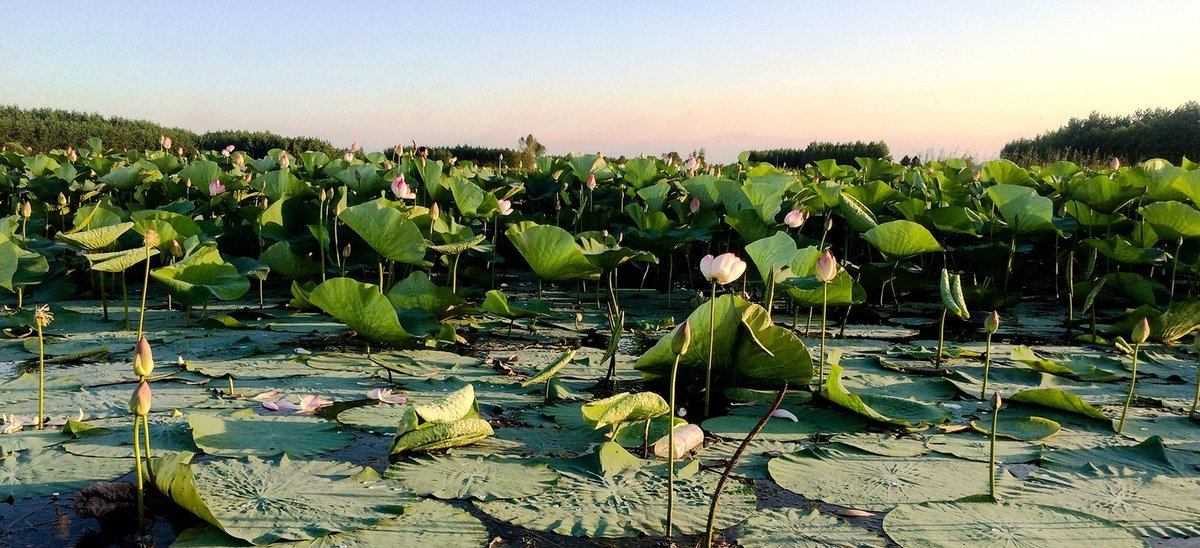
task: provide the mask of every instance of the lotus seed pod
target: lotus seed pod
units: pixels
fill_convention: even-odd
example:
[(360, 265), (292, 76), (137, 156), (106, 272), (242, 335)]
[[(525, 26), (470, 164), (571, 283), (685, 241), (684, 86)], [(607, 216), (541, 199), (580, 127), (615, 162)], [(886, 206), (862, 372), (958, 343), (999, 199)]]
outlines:
[(1131, 334), (1131, 340), (1136, 344), (1142, 344), (1150, 337), (1150, 326), (1148, 321), (1144, 316), (1135, 326)]
[(131, 414), (138, 416), (146, 416), (151, 409), (152, 395), (148, 382), (144, 380), (141, 381), (131, 397), (129, 409)]
[(672, 351), (677, 355), (683, 355), (688, 351), (691, 341), (691, 330), (689, 321), (685, 321), (674, 333), (671, 341)]
[(993, 411), (998, 412), (1001, 407), (1002, 403), (1001, 397), (999, 392), (994, 392), (992, 400), (991, 399), (991, 404)]
[(133, 362), (134, 374), (140, 377), (146, 377), (150, 375), (154, 368), (153, 356), (151, 347), (146, 338), (142, 336), (135, 346)]
[(988, 334), (993, 334), (997, 331), (1000, 324), (1000, 317), (997, 311), (993, 311), (984, 321), (984, 325), (985, 329)]

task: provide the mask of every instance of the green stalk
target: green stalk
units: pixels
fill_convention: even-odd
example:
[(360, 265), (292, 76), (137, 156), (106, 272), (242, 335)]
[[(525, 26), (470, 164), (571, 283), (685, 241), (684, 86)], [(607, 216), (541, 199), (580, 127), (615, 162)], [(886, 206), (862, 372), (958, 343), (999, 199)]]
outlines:
[(1174, 256), (1172, 262), (1172, 267), (1170, 291), (1169, 298), (1168, 307), (1173, 304), (1176, 284), (1176, 273), (1179, 260), (1179, 256), (1183, 242), (1183, 237), (1181, 236), (1178, 240)]
[(943, 306), (943, 313), (941, 316), (941, 320), (939, 324), (939, 335), (937, 353), (935, 358), (935, 362), (939, 367), (941, 364), (944, 345), (944, 327), (948, 309)]
[(714, 279), (711, 284), (710, 305), (710, 327), (707, 363), (704, 396), (704, 417), (710, 417), (711, 384), (712, 374), (712, 364), (714, 351), (715, 337), (715, 305), (717, 284)]
[(669, 539), (671, 535), (673, 519), (674, 491), (673, 487), (674, 481), (674, 464), (675, 456), (674, 451), (673, 420), (676, 407), (676, 387), (677, 371), (681, 356), (676, 354), (670, 377), (669, 393), (668, 397), (670, 410), (670, 417), (668, 425), (668, 498), (666, 528), (665, 537)]
[(982, 389), (981, 387), (980, 399), (983, 400), (986, 396), (990, 363), (991, 351), (992, 333), (987, 333), (986, 337), (985, 364), (983, 374)]
[(729, 461), (715, 489), (710, 507), (706, 528), (706, 545), (711, 548), (713, 537), (716, 513), (721, 492), (733, 469), (739, 459), (752, 440), (761, 430), (779, 407), (787, 392), (788, 381), (784, 380), (783, 385), (777, 394), (776, 398), (771, 406), (742, 442)]
[(127, 287), (126, 276), (124, 270), (121, 273), (121, 282), (123, 298), (124, 314), (124, 329), (129, 331), (130, 325), (130, 320), (129, 301)]
[(43, 328), (40, 321), (34, 321), (37, 326), (39, 354), (38, 389), (38, 410), (37, 429), (42, 431), (44, 422), (44, 363), (45, 365), (44, 351)]
[(825, 341), (826, 337), (827, 301), (828, 283), (822, 283), (823, 291), (821, 326), (820, 353), (817, 390), (823, 385), (823, 371), (825, 363), (826, 351), (826, 345)]
[(1135, 343), (1134, 347), (1130, 386), (1128, 392), (1123, 408), (1117, 431), (1118, 435), (1123, 435), (1123, 429), (1126, 421), (1128, 409), (1131, 403), (1136, 382), (1137, 374), (1138, 356), (1140, 348), (1140, 343)]
[(150, 438), (148, 420), (148, 415), (144, 415), (140, 417), (143, 425), (143, 432), (145, 448), (145, 457), (147, 468), (147, 475), (153, 477), (153, 472), (152, 467)]
[[(1197, 385), (1193, 403), (1190, 409), (1189, 414), (1189, 418), (1195, 418), (1198, 403), (1200, 403), (1200, 373), (1198, 373)], [(1198, 370), (1200, 370), (1200, 366), (1198, 366)]]
[(996, 435), (998, 424), (999, 408), (995, 408), (993, 412), (992, 424), (990, 437), (989, 450), (989, 494), (993, 501), (996, 499)]
[(319, 256), (320, 257), (321, 273), (322, 282), (326, 281), (326, 267), (325, 252), (324, 229), (325, 205), (323, 199), (319, 205), (318, 232)]
[(384, 294), (384, 274), (385, 272), (382, 260), (381, 258), (378, 264), (379, 274), (378, 273), (379, 279), (379, 291), (381, 295)]
[(143, 482), (142, 461), (140, 448), (141, 442), (139, 436), (140, 423), (139, 418), (135, 416), (134, 431), (134, 446), (137, 494), (138, 518), (139, 530), (144, 530), (145, 523), (144, 516), (144, 489)]
[(141, 304), (137, 336), (135, 339), (140, 340), (143, 334), (144, 317), (145, 313), (148, 290), (148, 283), (150, 271), (150, 247), (145, 245), (145, 270), (143, 287), (142, 291)]

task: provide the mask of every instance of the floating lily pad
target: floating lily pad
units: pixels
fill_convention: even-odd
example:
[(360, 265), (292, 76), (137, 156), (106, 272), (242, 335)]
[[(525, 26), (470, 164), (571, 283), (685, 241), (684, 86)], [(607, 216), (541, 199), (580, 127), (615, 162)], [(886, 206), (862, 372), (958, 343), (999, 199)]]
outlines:
[(0, 456), (0, 499), (29, 499), (54, 494), (67, 494), (96, 481), (111, 481), (129, 472), (133, 462), (125, 460), (85, 457), (68, 453), (57, 447), (48, 447), (25, 450)]
[(822, 514), (815, 509), (806, 512), (797, 508), (767, 508), (754, 513), (748, 520), (734, 529), (732, 536), (737, 539), (739, 545), (747, 548), (770, 547), (822, 548), (829, 546), (856, 547), (882, 547), (888, 544), (883, 537), (867, 529), (850, 525), (838, 518)]
[(841, 382), (842, 366), (833, 363), (830, 368), (829, 376), (821, 392), (822, 396), (834, 403), (849, 410), (872, 420), (908, 427), (916, 428), (944, 423), (951, 418), (951, 414), (940, 408), (913, 400), (909, 400), (887, 396), (866, 394), (860, 395), (854, 394), (845, 389)]
[[(94, 426), (101, 426), (107, 429), (103, 434), (90, 436), (68, 442), (63, 447), (67, 451), (76, 455), (115, 458), (133, 458), (133, 416), (123, 419), (115, 419), (107, 421), (98, 421)], [(151, 442), (151, 457), (158, 457), (177, 452), (193, 452), (198, 450), (193, 442), (191, 429), (186, 419), (181, 416), (176, 417), (160, 414), (155, 414), (148, 417)]]
[(884, 521), (884, 531), (901, 546), (955, 547), (970, 546), (1050, 546), (1083, 545), (1098, 548), (1136, 548), (1144, 545), (1141, 539), (1114, 523), (1080, 512), (1039, 505), (980, 502), (929, 502), (931, 503), (901, 505), (887, 515)]
[(404, 415), (407, 406), (401, 405), (378, 404), (354, 407), (338, 413), (337, 420), (342, 424), (372, 433), (384, 435), (394, 435), (400, 422)]
[(532, 464), (519, 459), (505, 459), (474, 457), (435, 456), (426, 458), (417, 458), (393, 464), (385, 471), (385, 478), (396, 481), (417, 495), (430, 495), (442, 499), (472, 499), (485, 501), (533, 496), (539, 494), (552, 487), (558, 479), (558, 473), (543, 464)]
[[(989, 439), (977, 435), (959, 434), (932, 436), (926, 443), (930, 450), (940, 453), (955, 456), (964, 459), (983, 462), (990, 462), (990, 444)], [(1042, 453), (1040, 446), (1023, 441), (999, 439), (996, 442), (996, 458), (998, 462), (1011, 464), (1018, 463), (1027, 463), (1037, 461)]]
[(1196, 462), (1196, 453), (1170, 449), (1164, 445), (1162, 438), (1153, 436), (1137, 445), (1121, 444), (1122, 439), (1112, 438), (1114, 445), (1058, 450), (1044, 450), (1041, 460), (1041, 466), (1045, 469), (1081, 472), (1086, 472), (1097, 466), (1110, 466), (1144, 471), (1148, 473), (1170, 475), (1195, 475), (1186, 473), (1188, 464)]
[[(1057, 434), (1061, 428), (1060, 424), (1049, 419), (1035, 416), (1025, 417), (1000, 417), (997, 421), (996, 429), (998, 437), (1027, 441), (1044, 439)], [(992, 427), (990, 419), (981, 421), (972, 421), (971, 425), (973, 429), (986, 435), (991, 433)]]
[[(771, 417), (755, 439), (785, 442), (803, 441), (816, 434), (830, 434), (854, 432), (866, 426), (866, 421), (854, 415), (821, 408), (804, 407), (789, 409), (798, 418), (797, 422), (778, 417)], [(766, 409), (755, 407), (758, 413), (739, 413), (705, 420), (701, 425), (704, 430), (715, 436), (728, 439), (744, 439), (759, 420)]]
[(287, 454), (293, 457), (305, 458), (347, 447), (354, 441), (354, 434), (341, 429), (338, 424), (320, 419), (289, 416), (261, 416), (245, 411), (226, 417), (202, 414), (191, 414), (188, 419), (196, 446), (208, 454), (227, 457), (246, 456), (266, 457)]
[(875, 434), (859, 433), (834, 436), (831, 441), (870, 453), (882, 456), (905, 457), (914, 457), (927, 453), (929, 450), (924, 443), (915, 439), (899, 437), (886, 434)]
[[(807, 447), (803, 444), (754, 439), (745, 449), (731, 473), (735, 477), (740, 477), (750, 479), (770, 479), (767, 467), (769, 461), (783, 454), (793, 453)], [(706, 446), (697, 453), (697, 458), (707, 466), (722, 466), (726, 465), (740, 445), (742, 441), (727, 441)]]
[(899, 504), (920, 502), (952, 500), (988, 492), (988, 479), (985, 467), (973, 462), (927, 455), (916, 457), (883, 457), (855, 451), (846, 451), (817, 447), (773, 459), (768, 466), (771, 477), (782, 487), (811, 499), (818, 499), (828, 503), (875, 511), (889, 510)]

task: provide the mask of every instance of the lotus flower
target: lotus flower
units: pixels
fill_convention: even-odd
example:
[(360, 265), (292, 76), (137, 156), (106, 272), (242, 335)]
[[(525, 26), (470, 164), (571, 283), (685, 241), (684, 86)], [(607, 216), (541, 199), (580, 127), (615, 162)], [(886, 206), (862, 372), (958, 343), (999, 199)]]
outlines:
[(699, 212), (701, 208), (701, 203), (698, 197), (693, 197), (689, 205), (690, 210), (693, 215)]
[(271, 402), (263, 402), (263, 407), (269, 410), (289, 412), (297, 414), (312, 414), (322, 408), (332, 405), (333, 402), (317, 395), (306, 395), (301, 397), (299, 404), (293, 403), (285, 399), (281, 399)]
[(399, 405), (406, 403), (406, 397), (397, 394), (393, 394), (391, 390), (386, 388), (376, 388), (368, 391), (368, 398), (374, 400), (384, 403)]
[(684, 170), (690, 173), (696, 170), (698, 166), (698, 159), (695, 155), (691, 155), (684, 163), (683, 166)]
[(1131, 333), (1131, 340), (1136, 344), (1142, 344), (1149, 338), (1151, 331), (1147, 318), (1143, 317), (1135, 326)]
[(791, 228), (798, 228), (802, 226), (809, 217), (809, 213), (798, 209), (794, 209), (787, 213), (783, 221), (785, 225)]
[(498, 213), (499, 215), (504, 216), (510, 215), (513, 211), (511, 201), (503, 199), (497, 201)]
[(1112, 156), (1110, 159), (1110, 169), (1114, 171), (1119, 170), (1121, 164), (1119, 158), (1116, 156)]
[(362, 149), (358, 140), (355, 140), (352, 144), (351, 148), (350, 149), (351, 152), (356, 152)]
[(348, 151), (343, 154), (343, 160), (348, 163), (353, 161), (354, 157), (354, 153)]
[(214, 179), (209, 185), (209, 191), (210, 195), (215, 197), (222, 194), (226, 192), (226, 188), (218, 179)]
[(823, 283), (830, 283), (836, 276), (838, 272), (837, 260), (827, 248), (818, 259), (816, 265), (816, 278)]
[(160, 146), (164, 149), (170, 149), (172, 142), (170, 137), (164, 135), (160, 135)]
[(596, 179), (594, 174), (589, 174), (586, 181), (586, 187), (590, 190), (594, 190), (597, 185)]
[(68, 147), (66, 152), (68, 159), (72, 162), (78, 161), (78, 155), (76, 151), (73, 147)]
[(723, 285), (727, 284), (736, 280), (746, 271), (747, 263), (732, 253), (726, 253), (719, 256), (707, 255), (700, 261), (700, 269), (703, 276), (708, 280)]
[(282, 153), (279, 157), (279, 163), (280, 167), (285, 169), (290, 166), (290, 158), (286, 153)]
[(148, 382), (143, 379), (139, 384), (135, 391), (131, 397), (129, 407), (130, 413), (139, 417), (146, 416), (151, 409), (152, 395)]
[(133, 367), (136, 376), (143, 378), (147, 377), (151, 374), (154, 368), (154, 361), (151, 347), (146, 338), (142, 336), (137, 343), (134, 350)]
[(400, 199), (416, 199), (416, 194), (407, 183), (403, 175), (400, 175), (394, 179), (391, 185), (391, 190), (396, 197)]
[(798, 423), (799, 421), (797, 416), (793, 413), (785, 409), (777, 409), (771, 413), (771, 417), (784, 418), (792, 421)]
[(984, 322), (985, 331), (989, 334), (994, 334), (998, 329), (1001, 320), (998, 312), (994, 311), (987, 317)]
[(222, 156), (225, 157), (229, 157), (231, 153), (235, 150), (235, 145), (231, 144), (223, 149), (222, 150)]

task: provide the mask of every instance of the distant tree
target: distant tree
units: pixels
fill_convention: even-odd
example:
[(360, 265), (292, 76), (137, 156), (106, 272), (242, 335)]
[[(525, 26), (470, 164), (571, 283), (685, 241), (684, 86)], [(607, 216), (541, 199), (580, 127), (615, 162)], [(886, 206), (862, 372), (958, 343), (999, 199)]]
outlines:
[(750, 161), (767, 162), (777, 166), (787, 165), (799, 167), (822, 160), (835, 160), (838, 164), (847, 165), (855, 165), (855, 158), (864, 157), (891, 160), (889, 147), (882, 141), (867, 142), (857, 141), (852, 143), (812, 142), (804, 149), (786, 148), (750, 151)]
[(536, 163), (536, 158), (545, 154), (546, 150), (545, 146), (539, 142), (534, 135), (530, 134), (517, 140), (519, 147), (514, 161), (517, 167), (522, 168), (532, 168)]
[(1080, 163), (1107, 163), (1110, 157), (1115, 156), (1127, 163), (1136, 163), (1155, 158), (1162, 158), (1178, 164), (1185, 156), (1192, 160), (1200, 158), (1200, 102), (1190, 101), (1174, 109), (1142, 109), (1131, 115), (1111, 116), (1093, 112), (1086, 118), (1071, 118), (1066, 125), (1031, 138), (1012, 140), (1001, 149), (1001, 157), (1026, 165), (1068, 160)]

